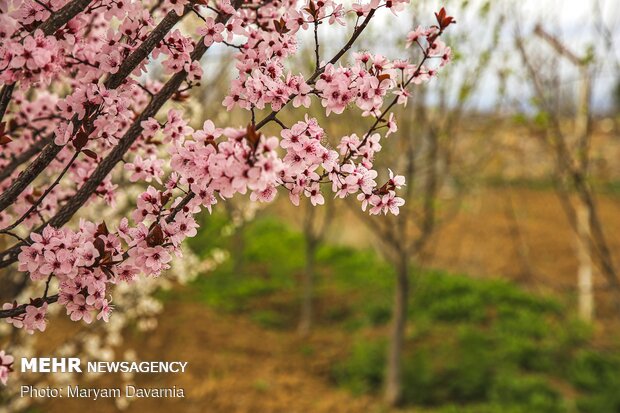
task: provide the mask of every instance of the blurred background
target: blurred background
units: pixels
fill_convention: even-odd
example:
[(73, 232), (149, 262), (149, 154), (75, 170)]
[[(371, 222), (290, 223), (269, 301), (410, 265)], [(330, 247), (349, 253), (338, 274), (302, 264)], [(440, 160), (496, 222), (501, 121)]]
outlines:
[[(378, 161), (386, 175), (388, 166), (407, 177), (406, 204), (398, 217), (367, 217), (357, 204), (327, 198), (323, 208), (293, 207), (284, 193), (271, 205), (256, 205), (242, 198), (215, 206), (213, 214), (202, 215), (200, 233), (186, 245), (186, 255), (164, 280), (155, 280), (142, 292), (124, 291), (110, 327), (76, 325), (59, 316), (36, 343), (24, 345), (32, 355), (55, 347), (65, 354), (83, 353), (99, 359), (188, 360), (189, 373), (178, 375), (92, 378), (103, 387), (124, 380), (148, 387), (183, 386), (186, 399), (99, 400), (95, 411), (251, 412), (386, 412), (396, 410), (434, 413), (561, 412), (620, 413), (620, 3), (614, 0), (564, 1), (413, 1), (408, 13), (396, 19), (386, 11), (362, 37), (356, 49), (416, 60), (412, 48), (403, 56), (405, 34), (418, 24), (433, 24), (433, 12), (444, 6), (457, 20), (445, 40), (453, 49), (454, 61), (431, 85), (415, 87), (410, 104), (397, 110), (398, 131), (387, 139)], [(195, 128), (210, 118), (219, 126), (248, 124), (247, 113), (227, 112), (220, 106), (235, 67), (229, 50), (219, 48), (203, 60), (207, 79), (192, 94), (169, 105), (191, 114)], [(328, 117), (316, 109), (308, 114), (319, 118), (331, 138), (364, 131), (364, 122), (355, 111)], [(92, 401), (54, 400), (42, 405), (11, 399), (11, 409), (38, 412), (65, 412), (92, 409)], [(347, 31), (325, 29), (320, 35), (324, 57), (346, 42)], [(292, 68), (306, 74), (312, 70), (314, 48), (300, 49)], [(304, 112), (290, 109), (281, 118), (287, 126), (304, 117)], [(199, 22), (187, 20), (188, 30)]]

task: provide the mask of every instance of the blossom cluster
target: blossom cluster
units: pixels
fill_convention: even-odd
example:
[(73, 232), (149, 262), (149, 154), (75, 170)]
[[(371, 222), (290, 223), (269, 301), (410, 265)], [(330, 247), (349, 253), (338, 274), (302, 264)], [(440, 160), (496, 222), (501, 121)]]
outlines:
[[(32, 34), (27, 36), (21, 41), (10, 39), (4, 40), (0, 49), (0, 81), (7, 83), (12, 83), (19, 81), (26, 83), (44, 81), (48, 82), (52, 79), (46, 75), (59, 70), (61, 66), (61, 60), (63, 55), (59, 42), (52, 36), (45, 36), (41, 30), (37, 30)], [(0, 24), (9, 18), (4, 15), (0, 15)]]
[[(108, 89), (102, 84), (87, 83), (76, 87), (73, 93), (57, 103), (58, 114), (68, 121), (58, 123), (55, 133), (54, 143), (60, 146), (66, 145), (74, 136), (89, 133), (88, 139), (98, 139), (98, 144), (104, 148), (114, 146), (122, 136), (130, 124), (134, 114), (134, 110), (141, 107), (145, 102), (137, 86), (130, 84), (126, 85), (120, 90)], [(93, 121), (88, 123), (76, 132), (72, 121), (90, 119), (94, 113), (98, 114)], [(79, 140), (73, 144), (80, 146)]]
[[(91, 323), (94, 318), (108, 321), (112, 308), (109, 292), (110, 286), (120, 282), (130, 282), (139, 274), (158, 276), (169, 267), (172, 252), (181, 257), (179, 246), (185, 237), (195, 235), (197, 225), (193, 218), (181, 213), (172, 224), (163, 220), (155, 221), (148, 229), (144, 223), (147, 218), (161, 216), (166, 195), (150, 187), (138, 198), (138, 210), (144, 213), (134, 216), (137, 226), (129, 227), (127, 218), (122, 219), (116, 232), (110, 233), (104, 222), (97, 226), (87, 221), (81, 221), (79, 230), (58, 229), (48, 226), (39, 234), (31, 233), (32, 244), (22, 249), (19, 258), (19, 270), (29, 273), (32, 281), (43, 281), (55, 276), (59, 283), (58, 292), (58, 303), (64, 306), (71, 320)], [(19, 328), (25, 328), (29, 333), (37, 329), (44, 332), (46, 324), (45, 316), (47, 307), (45, 303), (39, 306), (27, 305), (25, 315), (7, 318), (8, 322)], [(2, 309), (10, 309), (17, 304), (6, 303)]]
[[(0, 36), (3, 40), (0, 46), (0, 81), (9, 84), (19, 81), (23, 87), (39, 82), (50, 83), (60, 73), (78, 65), (87, 65), (92, 69), (89, 74), (91, 80), (97, 79), (104, 73), (115, 73), (121, 62), (139, 42), (153, 25), (153, 19), (140, 2), (100, 0), (89, 2), (85, 10), (53, 33), (46, 33), (38, 27), (53, 17), (51, 12), (58, 12), (68, 1), (50, 1), (48, 5), (32, 0), (14, 2), (16, 7), (8, 13), (0, 14)], [(121, 23), (117, 30), (108, 30), (109, 20), (116, 17)]]

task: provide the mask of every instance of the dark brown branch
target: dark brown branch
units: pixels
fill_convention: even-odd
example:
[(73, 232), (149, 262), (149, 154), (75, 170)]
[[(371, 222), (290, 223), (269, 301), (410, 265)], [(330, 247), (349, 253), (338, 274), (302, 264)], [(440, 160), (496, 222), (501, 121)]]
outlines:
[(4, 211), (4, 210), (15, 202), (17, 198), (36, 177), (53, 161), (63, 147), (52, 143), (46, 145), (37, 158), (24, 169), (13, 182), (10, 187), (5, 190), (0, 197), (0, 212)]
[(318, 34), (318, 21), (314, 20), (314, 30), (315, 50), (315, 70), (318, 70), (320, 66), (320, 51), (319, 47), (320, 47), (319, 43)]
[(85, 9), (93, 0), (74, 0), (66, 5), (54, 14), (46, 21), (39, 26), (38, 29), (42, 30), (45, 35), (52, 35), (74, 17)]
[(171, 214), (166, 217), (166, 221), (167, 223), (171, 223), (179, 212), (194, 198), (195, 194), (194, 192), (189, 192), (177, 206), (172, 210)]
[[(109, 89), (115, 89), (123, 83), (123, 82), (139, 64), (142, 61), (147, 58), (150, 53), (161, 41), (174, 25), (180, 21), (182, 17), (177, 15), (175, 11), (170, 11), (150, 34), (145, 41), (138, 46), (127, 59), (125, 59), (116, 73), (111, 75), (105, 82), (105, 87)], [(191, 6), (186, 6), (184, 16), (191, 8)]]
[(15, 84), (8, 84), (4, 85), (0, 94), (0, 122), (1, 122), (10, 102)]
[(48, 136), (48, 138), (38, 140), (34, 143), (26, 150), (18, 154), (5, 168), (0, 171), (0, 182), (11, 176), (12, 173), (21, 165), (26, 162), (36, 154), (40, 152), (43, 147), (51, 142), (51, 140)]
[(34, 305), (36, 307), (41, 307), (44, 303), (51, 304), (57, 302), (59, 297), (57, 294), (51, 296), (34, 300), (33, 304), (23, 304), (11, 309), (4, 310), (0, 310), (0, 319), (12, 317), (16, 317), (26, 313), (26, 307), (30, 305)]

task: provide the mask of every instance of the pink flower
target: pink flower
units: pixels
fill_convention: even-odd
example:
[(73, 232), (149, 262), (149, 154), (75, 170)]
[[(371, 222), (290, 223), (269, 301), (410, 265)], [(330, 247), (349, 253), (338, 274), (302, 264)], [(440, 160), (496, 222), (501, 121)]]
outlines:
[(4, 350), (0, 350), (0, 381), (5, 386), (8, 380), (8, 375), (12, 370), (12, 365), (14, 360), (13, 356), (6, 354)]
[(320, 184), (316, 183), (309, 189), (309, 194), (312, 206), (320, 205), (323, 205), (325, 201), (323, 196), (320, 191), (319, 185)]
[(159, 122), (155, 119), (154, 118), (150, 118), (146, 120), (141, 122), (141, 126), (143, 129), (142, 135), (147, 139), (154, 137), (156, 133), (160, 130), (160, 126)]
[(205, 46), (211, 46), (215, 42), (219, 43), (223, 41), (224, 39), (221, 33), (224, 31), (224, 24), (220, 23), (215, 23), (215, 20), (211, 17), (205, 18), (205, 25), (198, 29), (198, 34), (204, 37), (203, 41), (204, 41)]
[(97, 315), (97, 320), (98, 320), (102, 319), (104, 322), (108, 322), (110, 316), (113, 309), (113, 306), (109, 303), (107, 299), (103, 299), (101, 304), (99, 310), (100, 308), (100, 311)]
[(189, 1), (185, 0), (165, 0), (165, 5), (176, 12), (177, 15), (182, 16), (184, 13), (184, 8), (185, 4)]
[(197, 233), (197, 229), (199, 226), (196, 222), (193, 217), (177, 214), (173, 223), (170, 227), (171, 231), (173, 235), (173, 240), (177, 243), (188, 237), (194, 237)]
[[(11, 324), (16, 328), (23, 328), (23, 316), (20, 316), (16, 317), (8, 317), (4, 320), (8, 323)], [(16, 307), (17, 303), (4, 303), (2, 307), (3, 310), (10, 310)]]
[(60, 146), (66, 145), (73, 136), (73, 123), (69, 122), (68, 123), (60, 122), (54, 132), (55, 136), (54, 143)]
[(374, 195), (370, 198), (369, 203), (373, 206), (370, 210), (370, 215), (376, 215), (381, 213), (386, 214), (389, 212), (395, 215), (399, 215), (399, 207), (405, 204), (404, 199), (395, 196), (395, 191), (389, 191), (388, 193), (382, 196)]
[(77, 321), (82, 320), (88, 324), (89, 324), (93, 321), (92, 308), (86, 304), (86, 298), (81, 294), (76, 294), (74, 297), (72, 302), (70, 302), (66, 305), (67, 309), (67, 313), (70, 317), (72, 321)]
[(156, 246), (158, 247), (144, 249), (145, 259), (145, 267), (152, 270), (155, 273), (157, 273), (166, 267), (164, 265), (171, 261), (171, 257), (169, 253), (161, 246)]
[(392, 170), (388, 168), (389, 174), (389, 185), (393, 186), (394, 188), (399, 189), (403, 186), (405, 185), (405, 177), (400, 175), (395, 176)]
[(426, 37), (427, 33), (425, 29), (421, 26), (418, 26), (415, 30), (408, 33), (406, 39), (406, 48), (410, 47), (413, 43), (417, 43), (421, 41)]
[(204, 122), (202, 130), (199, 130), (194, 133), (194, 139), (201, 142), (213, 141), (221, 136), (223, 132), (223, 130), (219, 128), (216, 128), (214, 124), (210, 119)]
[(76, 263), (77, 265), (86, 267), (91, 266), (94, 264), (96, 258), (100, 256), (99, 252), (94, 246), (92, 242), (86, 242), (75, 249), (77, 258)]
[[(36, 272), (41, 264), (42, 260), (42, 255), (41, 250), (34, 247), (28, 246), (23, 246), (18, 256), (19, 264), (19, 271), (28, 272), (32, 274)], [(36, 274), (33, 280), (36, 280)]]
[(386, 138), (391, 134), (397, 131), (398, 129), (397, 125), (394, 119), (394, 114), (392, 111), (389, 116), (387, 123), (387, 126), (388, 130), (385, 135)]
[(164, 247), (158, 245), (154, 247), (137, 247), (130, 250), (128, 254), (132, 257), (134, 265), (140, 267), (146, 274), (153, 275), (159, 275), (161, 271), (169, 268), (168, 264), (172, 259), (172, 257)]
[(134, 159), (133, 163), (125, 163), (124, 168), (132, 173), (129, 179), (132, 182), (136, 182), (140, 180), (143, 180), (150, 183), (154, 179), (161, 184), (161, 176), (163, 176), (164, 172), (162, 168), (164, 161), (160, 159), (152, 158), (143, 159), (139, 154)]
[(48, 303), (43, 303), (42, 307), (37, 307), (29, 304), (26, 308), (26, 314), (25, 312), (23, 323), (24, 323), (24, 327), (28, 333), (32, 334), (34, 330), (38, 330), (42, 332), (46, 330), (46, 321), (45, 317), (47, 310)]
[(56, 252), (52, 251), (46, 251), (43, 256), (44, 256), (44, 261), (39, 270), (42, 274), (46, 275), (55, 274), (68, 274), (72, 271), (73, 267), (70, 254), (67, 250), (60, 250)]

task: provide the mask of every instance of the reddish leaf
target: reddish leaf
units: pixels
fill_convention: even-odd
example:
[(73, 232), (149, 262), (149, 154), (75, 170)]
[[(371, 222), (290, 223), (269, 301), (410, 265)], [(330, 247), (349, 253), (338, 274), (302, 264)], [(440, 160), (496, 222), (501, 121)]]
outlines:
[(160, 195), (161, 202), (162, 206), (166, 205), (170, 199), (171, 195), (171, 193), (167, 193), (161, 192)]
[(253, 149), (256, 149), (260, 140), (261, 134), (261, 133), (256, 131), (255, 126), (252, 124), (248, 124), (247, 128), (246, 129), (246, 136), (245, 136), (248, 141)]
[(391, 78), (389, 74), (382, 74), (377, 77), (379, 81), (379, 83), (384, 82), (382, 81), (387, 80)]
[(286, 23), (284, 19), (282, 18), (278, 19), (280, 20), (273, 20), (274, 26), (275, 29), (277, 33), (283, 34), (288, 32), (290, 30), (286, 27)]
[(88, 141), (88, 138), (89, 134), (83, 126), (82, 128), (80, 128), (73, 141), (73, 144), (76, 149), (76, 151), (81, 151), (84, 147)]
[(98, 225), (97, 230), (95, 234), (95, 237), (99, 237), (99, 235), (102, 235), (107, 236), (109, 233), (109, 231), (105, 222), (104, 220), (102, 223)]
[(106, 251), (101, 258), (99, 262), (100, 266), (104, 266), (112, 264), (112, 256), (110, 252), (108, 251)]
[(452, 16), (448, 16), (446, 11), (444, 7), (443, 6), (439, 12), (440, 13), (435, 13), (436, 18), (440, 29), (442, 30), (449, 26), (451, 24), (456, 23), (456, 22)]
[(100, 257), (103, 257), (105, 253), (105, 244), (103, 240), (101, 238), (97, 237), (93, 243), (98, 252)]
[(12, 142), (12, 140), (9, 136), (5, 135), (1, 136), (0, 137), (0, 145), (5, 145), (11, 142)]
[(146, 239), (147, 245), (150, 247), (154, 247), (163, 244), (164, 240), (164, 235), (161, 226), (157, 224), (153, 226), (153, 227), (150, 231)]
[(96, 160), (98, 159), (98, 155), (93, 151), (88, 149), (82, 149), (82, 152), (89, 157)]

